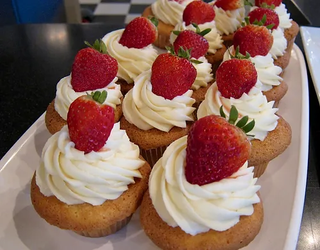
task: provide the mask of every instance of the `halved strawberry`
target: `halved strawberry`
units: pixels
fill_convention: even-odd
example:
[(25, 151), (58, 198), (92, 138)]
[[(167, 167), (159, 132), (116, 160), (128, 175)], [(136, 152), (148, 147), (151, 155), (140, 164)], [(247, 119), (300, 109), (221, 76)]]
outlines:
[(71, 83), (72, 87), (76, 92), (80, 92), (99, 89), (105, 87), (116, 77), (118, 69), (118, 63), (114, 58), (107, 54), (107, 50), (105, 45), (102, 40), (96, 40), (92, 47), (88, 42), (84, 42), (91, 48), (85, 48), (79, 51), (76, 56), (72, 66)]
[(79, 97), (70, 105), (67, 117), (67, 122), (71, 141), (75, 143), (75, 148), (86, 153), (93, 151), (99, 151), (105, 144), (109, 136), (114, 124), (114, 112), (113, 108), (107, 105), (102, 104), (105, 100), (107, 95), (106, 91), (101, 92), (97, 91), (97, 92), (87, 95)]
[(199, 57), (204, 56), (207, 52), (209, 48), (209, 43), (203, 36), (212, 30), (210, 29), (206, 30), (205, 29), (203, 34), (197, 25), (195, 25), (197, 29), (197, 33), (191, 30), (185, 30), (181, 32), (177, 31), (174, 31), (174, 34), (178, 34), (177, 38), (176, 39), (173, 44), (176, 53), (177, 55), (180, 48), (181, 47), (185, 50), (190, 50), (191, 52), (191, 57), (198, 59)]
[(233, 58), (233, 59), (225, 61), (219, 66), (216, 72), (216, 81), (218, 89), (223, 97), (228, 98), (232, 97), (237, 99), (241, 97), (244, 93), (248, 93), (251, 89), (257, 82), (257, 72), (254, 65), (250, 60)]
[(276, 29), (278, 28), (279, 24), (279, 18), (278, 14), (274, 11), (270, 9), (264, 8), (260, 8), (260, 7), (255, 9), (248, 14), (249, 20), (250, 23), (253, 24), (261, 23), (263, 26), (270, 27), (271, 30)]
[(215, 6), (224, 10), (235, 10), (240, 8), (244, 6), (244, 1), (242, 0), (218, 0), (215, 2)]
[(156, 40), (157, 36), (157, 30), (158, 20), (154, 17), (150, 19), (143, 17), (138, 17), (134, 19), (126, 26), (126, 27), (119, 41), (120, 44), (129, 48), (136, 48), (138, 49), (143, 48), (151, 44)]
[(282, 0), (255, 0), (255, 5), (261, 7), (263, 7), (264, 3), (265, 4), (269, 6), (270, 6), (274, 5), (275, 7), (279, 6), (282, 2)]
[(178, 56), (171, 53), (160, 54), (156, 59), (153, 64), (151, 70), (151, 76), (152, 92), (155, 94), (171, 100), (175, 97), (184, 94), (192, 85), (196, 77), (197, 73), (195, 68), (190, 61), (185, 58), (190, 58), (190, 54), (184, 54), (185, 52), (182, 48), (179, 52)]
[(200, 119), (194, 123), (189, 132), (187, 141), (185, 173), (187, 181), (192, 184), (203, 185), (218, 181), (230, 176), (240, 168), (249, 158), (251, 149), (251, 145), (245, 133), (239, 128), (229, 123), (222, 117), (214, 115), (210, 115)]
[(204, 23), (213, 21), (215, 17), (215, 12), (212, 6), (202, 1), (193, 1), (187, 5), (183, 13), (183, 20), (187, 26), (188, 25), (194, 23), (199, 25)]
[(255, 57), (256, 55), (260, 55), (264, 56), (268, 54), (272, 46), (273, 42), (273, 37), (270, 31), (264, 26), (259, 26), (250, 24), (240, 28), (234, 33), (233, 45), (236, 49), (239, 45), (239, 50), (241, 54), (249, 53), (251, 57)]

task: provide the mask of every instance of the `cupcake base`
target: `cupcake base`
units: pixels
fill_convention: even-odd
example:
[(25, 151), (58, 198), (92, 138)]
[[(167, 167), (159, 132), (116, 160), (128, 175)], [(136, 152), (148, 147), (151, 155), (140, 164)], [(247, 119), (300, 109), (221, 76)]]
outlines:
[(122, 79), (118, 79), (117, 84), (121, 85), (120, 86), (121, 92), (123, 96), (133, 88), (134, 84), (135, 83), (131, 83), (131, 84), (126, 82), (126, 81)]
[(234, 226), (226, 231), (220, 232), (212, 230), (192, 236), (186, 233), (178, 227), (173, 228), (166, 223), (160, 218), (153, 205), (148, 191), (146, 192), (141, 205), (140, 218), (142, 226), (147, 236), (160, 248), (166, 250), (177, 250), (181, 249), (196, 250), (203, 249), (212, 250), (216, 249), (223, 250), (235, 250), (243, 247), (249, 244), (259, 232), (263, 221), (263, 207), (262, 202), (254, 205), (254, 213), (250, 216), (241, 216), (239, 222)]
[(216, 80), (212, 80), (212, 81), (208, 83), (206, 87), (202, 87), (196, 90), (194, 90), (192, 95), (191, 98), (195, 99), (195, 102), (193, 106), (197, 109), (200, 104), (205, 98), (206, 93), (207, 91), (215, 81)]
[(140, 205), (144, 194), (148, 187), (148, 180), (151, 169), (147, 161), (139, 170), (143, 178), (136, 178), (135, 183), (128, 186), (128, 190), (124, 192), (121, 196), (114, 200), (106, 200), (103, 204), (96, 206), (86, 203), (72, 205), (68, 205), (60, 201), (54, 196), (47, 197), (41, 193), (36, 183), (34, 174), (31, 184), (31, 201), (37, 213), (50, 224), (58, 227), (62, 229), (71, 230), (81, 235), (89, 237), (101, 237), (106, 236), (119, 230), (128, 223), (132, 215)]
[(262, 163), (258, 165), (255, 165), (254, 168), (254, 178), (258, 178), (263, 175), (269, 163), (270, 162), (265, 162), (267, 163)]
[(278, 123), (277, 127), (273, 131), (269, 132), (266, 138), (262, 141), (255, 139), (251, 141), (252, 148), (249, 160), (249, 166), (259, 166), (263, 164), (267, 163), (278, 156), (285, 151), (288, 146), (290, 145), (291, 141), (292, 133), (290, 125), (279, 115)]
[(278, 86), (274, 86), (273, 88), (268, 91), (264, 91), (263, 93), (266, 97), (268, 102), (272, 101), (276, 102), (274, 104), (274, 107), (278, 107), (280, 101), (286, 93), (288, 89), (288, 86), (286, 82), (282, 81)]
[(233, 44), (233, 40), (235, 32), (233, 33), (232, 33), (228, 35), (222, 35), (222, 40), (225, 42), (223, 42), (226, 47), (228, 48), (232, 46)]
[[(159, 48), (164, 49), (165, 49), (166, 46), (170, 46), (170, 40), (169, 42), (171, 32), (173, 31), (174, 27), (174, 26), (165, 23), (159, 19), (158, 20), (158, 27), (157, 25), (158, 35), (156, 40), (153, 44)], [(154, 16), (153, 12), (152, 11), (151, 6), (149, 6), (143, 11), (142, 16), (147, 18), (150, 16)]]
[(205, 56), (208, 61), (212, 66), (212, 71), (214, 77), (217, 69), (221, 63), (223, 59), (223, 57), (227, 49), (225, 45), (223, 43), (223, 47), (217, 50), (215, 54), (209, 53)]
[(283, 56), (281, 56), (274, 60), (274, 65), (278, 66), (282, 68), (282, 70), (286, 70), (284, 69), (288, 66), (291, 56), (291, 52), (293, 47), (294, 41), (296, 39), (293, 39), (287, 43), (287, 46), (286, 51)]
[[(45, 118), (45, 123), (48, 130), (51, 134), (54, 134), (62, 129), (63, 126), (67, 125), (67, 121), (63, 119), (55, 109), (54, 104), (54, 99), (48, 106), (46, 111)], [(114, 119), (115, 123), (119, 121), (122, 115), (122, 105), (117, 105), (115, 110), (114, 111), (115, 116)], [(122, 101), (123, 97), (122, 99), (121, 97), (121, 103)]]

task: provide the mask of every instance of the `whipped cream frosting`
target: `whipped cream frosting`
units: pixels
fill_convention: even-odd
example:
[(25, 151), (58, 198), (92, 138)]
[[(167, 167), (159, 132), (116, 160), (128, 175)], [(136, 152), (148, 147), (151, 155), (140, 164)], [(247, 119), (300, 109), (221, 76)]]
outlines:
[(241, 24), (245, 17), (245, 8), (243, 7), (240, 8), (232, 11), (228, 10), (226, 11), (221, 8), (219, 8), (214, 5), (213, 7), (216, 15), (215, 18), (216, 26), (218, 31), (223, 35), (228, 35), (234, 33), (240, 26), (241, 28)]
[(272, 32), (273, 40), (273, 44), (271, 49), (269, 53), (271, 54), (274, 59), (276, 59), (281, 56), (283, 56), (286, 50), (287, 46), (287, 41), (284, 35), (284, 31), (279, 27), (278, 28), (273, 30)]
[(285, 4), (281, 3), (279, 6), (274, 9), (274, 11), (278, 14), (279, 18), (279, 27), (283, 28), (281, 29), (286, 29), (291, 27), (292, 25), (290, 17), (290, 15), (287, 11)]
[(154, 61), (158, 55), (157, 50), (151, 44), (141, 49), (129, 48), (120, 44), (119, 41), (124, 30), (125, 29), (121, 29), (109, 33), (105, 35), (102, 39), (107, 47), (108, 53), (118, 61), (118, 72), (117, 76), (121, 79), (125, 80), (128, 83), (133, 83), (135, 78), (141, 73), (145, 71), (150, 69)]
[[(215, 23), (215, 21), (210, 21), (212, 22), (207, 22), (203, 24), (198, 25), (201, 31), (209, 28), (212, 30), (211, 31), (203, 37), (208, 41), (209, 45), (209, 47), (208, 52), (214, 54), (215, 54), (218, 49), (222, 48), (223, 41), (221, 36), (218, 32)], [(185, 22), (180, 22), (175, 26), (174, 30), (180, 31), (189, 30), (196, 32), (196, 28), (191, 24), (186, 26)], [(173, 44), (177, 36), (172, 32), (171, 31), (170, 39), (170, 43)]]
[(250, 121), (254, 119), (255, 121), (255, 125), (252, 131), (250, 131), (250, 135), (254, 136), (253, 138), (249, 137), (249, 139), (257, 139), (263, 141), (269, 132), (274, 130), (277, 125), (277, 120), (280, 118), (275, 114), (278, 110), (277, 108), (273, 108), (274, 101), (268, 102), (266, 98), (262, 93), (261, 88), (262, 83), (258, 80), (256, 84), (248, 93), (249, 94), (244, 93), (239, 99), (231, 98), (227, 98), (223, 97), (218, 89), (216, 82), (209, 88), (205, 96), (205, 100), (200, 104), (197, 114), (198, 119), (211, 114), (220, 115), (220, 109), (221, 104), (228, 120), (229, 116), (229, 112), (233, 104), (236, 107), (239, 113), (239, 117), (248, 116)]
[[(79, 97), (87, 94), (87, 91), (81, 92), (75, 92), (72, 87), (71, 82), (71, 74), (61, 79), (58, 83), (56, 89), (55, 105), (55, 109), (60, 116), (65, 120), (67, 120), (67, 114), (70, 106), (73, 101)], [(104, 88), (98, 89), (94, 91), (103, 91), (103, 90), (107, 91), (107, 97), (104, 103), (110, 106), (115, 109), (117, 105), (121, 104), (121, 100), (122, 94), (121, 95), (120, 85), (114, 83), (119, 79), (116, 77)]]
[(192, 62), (193, 65), (196, 69), (197, 73), (196, 78), (191, 88), (194, 90), (196, 90), (200, 88), (201, 87), (207, 87), (208, 83), (212, 81), (213, 79), (212, 69), (212, 65), (209, 63), (205, 57), (201, 57), (196, 60), (203, 62), (199, 64), (193, 63)]
[(143, 73), (136, 78), (134, 86), (126, 95), (123, 101), (123, 113), (127, 121), (139, 128), (143, 130), (148, 130), (154, 128), (167, 132), (173, 127), (186, 128), (186, 121), (193, 121), (192, 113), (196, 109), (191, 106), (196, 102), (191, 96), (194, 91), (189, 90), (185, 93), (170, 100), (152, 93), (152, 85), (150, 81), (151, 75), (151, 70), (150, 70)]
[(139, 157), (140, 152), (138, 146), (130, 142), (124, 130), (120, 130), (120, 124), (116, 123), (113, 128), (107, 141), (103, 148), (97, 152), (93, 151), (87, 154), (74, 148), (74, 143), (70, 140), (67, 126), (64, 126), (61, 130), (50, 137), (43, 148), (40, 167), (36, 170), (36, 182), (39, 187), (42, 194), (46, 196), (54, 196), (61, 201), (69, 205), (88, 203), (92, 205), (100, 205), (107, 200), (113, 200), (118, 198), (122, 193), (128, 189), (128, 185), (135, 183), (134, 178), (140, 178), (142, 177), (138, 169), (145, 163)]
[(152, 203), (161, 219), (166, 222), (169, 226), (174, 227), (178, 226), (186, 233), (193, 235), (209, 231), (210, 229), (218, 231), (224, 231), (232, 227), (239, 222), (241, 216), (249, 216), (253, 214), (254, 210), (253, 205), (261, 201), (256, 192), (260, 189), (260, 185), (256, 185), (257, 178), (253, 178), (253, 167), (248, 167), (247, 162), (236, 172), (229, 177), (222, 180), (201, 186), (191, 184), (186, 180), (185, 173), (185, 163), (187, 140), (187, 136), (184, 136), (171, 144), (166, 150), (162, 158), (154, 166), (149, 179), (149, 190)]
[[(250, 57), (250, 60), (254, 65), (257, 71), (259, 81), (263, 84), (261, 84), (261, 89), (262, 91), (266, 91), (270, 90), (274, 86), (278, 86), (281, 82), (283, 79), (278, 75), (280, 75), (282, 71), (281, 67), (274, 65), (274, 61), (270, 53), (269, 52), (266, 56), (262, 56), (258, 55), (254, 57)], [(235, 47), (231, 46), (228, 51), (225, 52), (223, 60), (224, 61), (232, 59), (230, 54), (234, 54), (234, 48)]]
[(155, 17), (159, 19), (166, 24), (170, 24), (170, 25), (174, 26), (180, 22), (182, 20), (183, 12), (185, 8), (189, 3), (193, 1), (194, 0), (185, 0), (181, 3), (175, 2), (177, 1), (161, 0), (156, 0), (151, 6), (152, 11)]

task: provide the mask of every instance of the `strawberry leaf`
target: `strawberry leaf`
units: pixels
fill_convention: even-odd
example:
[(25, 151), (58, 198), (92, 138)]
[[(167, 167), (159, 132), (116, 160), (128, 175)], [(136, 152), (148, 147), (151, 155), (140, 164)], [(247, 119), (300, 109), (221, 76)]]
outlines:
[(241, 118), (236, 124), (237, 127), (241, 128), (245, 126), (248, 121), (249, 117), (248, 119), (248, 116), (245, 116)]
[(226, 118), (226, 116), (223, 110), (223, 106), (221, 105), (219, 110), (220, 112), (220, 116), (224, 118)]
[(107, 91), (103, 90), (102, 92), (99, 91), (91, 92), (91, 94), (90, 94), (93, 100), (101, 104), (103, 104), (105, 101), (107, 97)]
[(253, 120), (250, 122), (242, 128), (243, 130), (246, 134), (252, 130), (254, 128), (255, 124), (255, 120)]
[(238, 118), (238, 112), (235, 106), (233, 105), (232, 104), (230, 111), (229, 118), (228, 122), (231, 124), (235, 124), (235, 123)]

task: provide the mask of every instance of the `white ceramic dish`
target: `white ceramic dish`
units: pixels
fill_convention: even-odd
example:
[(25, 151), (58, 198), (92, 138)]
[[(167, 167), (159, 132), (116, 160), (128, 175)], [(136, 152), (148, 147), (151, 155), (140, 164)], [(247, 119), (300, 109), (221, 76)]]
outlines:
[(320, 105), (320, 50), (320, 28), (314, 27), (302, 27), (300, 28), (302, 40), (305, 52), (306, 57), (313, 82), (318, 99)]
[[(39, 163), (39, 159), (42, 147), (49, 136), (44, 123), (44, 115), (42, 115), (8, 152), (0, 162), (0, 250), (7, 250), (17, 249), (21, 250), (28, 249), (37, 250), (44, 249), (48, 250), (55, 249), (76, 249), (80, 250), (101, 249), (107, 250), (116, 249), (157, 249), (145, 235), (140, 226), (137, 212), (128, 226), (112, 236), (96, 239), (85, 238), (69, 231), (61, 230), (48, 224), (36, 214), (30, 201), (30, 180)], [(270, 163), (266, 172), (259, 181), (262, 187), (261, 194), (264, 203), (265, 217), (261, 231), (251, 244), (243, 249), (250, 250), (290, 250), (295, 249), (298, 237), (304, 202), (308, 153), (308, 88), (307, 77), (304, 59), (299, 48), (295, 45), (290, 63), (285, 73), (284, 78), (289, 85), (289, 91), (280, 104), (279, 113), (291, 124), (293, 133), (292, 143), (285, 153)]]

